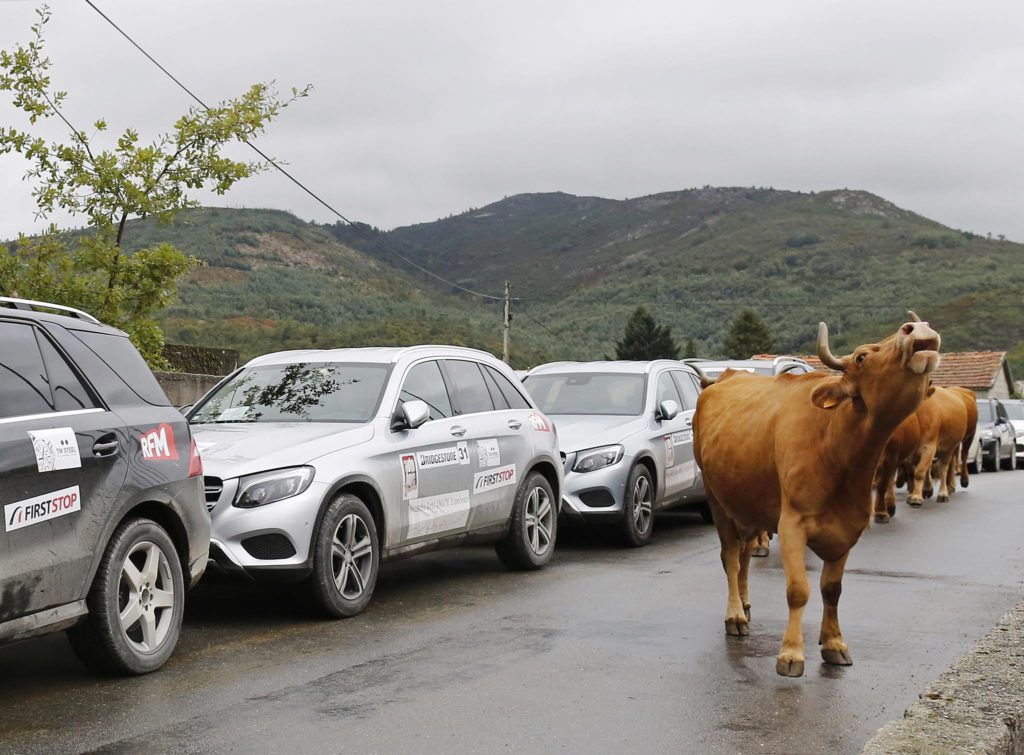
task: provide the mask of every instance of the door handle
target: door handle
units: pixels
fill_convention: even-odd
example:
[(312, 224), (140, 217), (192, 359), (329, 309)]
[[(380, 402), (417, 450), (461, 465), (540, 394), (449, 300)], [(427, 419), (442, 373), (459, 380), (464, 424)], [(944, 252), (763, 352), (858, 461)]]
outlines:
[(514, 419), (510, 419), (508, 422), (508, 427), (514, 430), (519, 430), (522, 426), (522, 422), (518, 420)]
[(465, 435), (467, 431), (464, 427), (456, 425), (451, 427), (450, 430), (451, 435), (460, 437)]
[(688, 427), (692, 427), (692, 417), (686, 417), (684, 420), (684, 424)]
[(114, 455), (119, 449), (119, 441), (115, 438), (108, 441), (97, 441), (93, 447), (93, 454), (98, 457), (102, 457)]

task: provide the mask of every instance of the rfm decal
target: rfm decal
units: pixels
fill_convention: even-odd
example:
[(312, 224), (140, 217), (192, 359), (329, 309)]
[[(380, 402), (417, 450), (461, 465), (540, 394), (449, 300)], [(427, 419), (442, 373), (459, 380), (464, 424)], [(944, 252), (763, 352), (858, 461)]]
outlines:
[(149, 430), (139, 437), (143, 456), (147, 460), (175, 460), (179, 459), (174, 437), (173, 429), (168, 423), (163, 423), (157, 427)]

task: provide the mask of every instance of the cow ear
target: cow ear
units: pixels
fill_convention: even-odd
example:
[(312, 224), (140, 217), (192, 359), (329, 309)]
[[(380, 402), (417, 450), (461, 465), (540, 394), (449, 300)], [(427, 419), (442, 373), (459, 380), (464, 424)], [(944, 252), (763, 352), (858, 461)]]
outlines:
[(838, 377), (821, 381), (812, 391), (811, 398), (812, 403), (819, 408), (828, 410), (833, 409), (840, 405), (843, 401), (851, 398), (851, 394), (843, 379)]
[(926, 398), (931, 397), (936, 391), (936, 387), (930, 384), (926, 391)]

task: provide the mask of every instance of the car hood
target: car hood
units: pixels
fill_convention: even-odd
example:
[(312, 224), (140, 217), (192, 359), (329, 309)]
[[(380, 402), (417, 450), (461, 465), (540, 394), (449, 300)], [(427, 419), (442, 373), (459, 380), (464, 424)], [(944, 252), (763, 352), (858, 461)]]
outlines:
[(558, 434), (559, 444), (563, 452), (568, 453), (609, 444), (620, 443), (626, 438), (644, 428), (646, 424), (643, 417), (633, 416), (593, 415), (548, 415), (554, 424)]
[(323, 455), (369, 441), (374, 433), (372, 424), (304, 423), (212, 423), (191, 425), (206, 473), (227, 479), (267, 470), (306, 464)]

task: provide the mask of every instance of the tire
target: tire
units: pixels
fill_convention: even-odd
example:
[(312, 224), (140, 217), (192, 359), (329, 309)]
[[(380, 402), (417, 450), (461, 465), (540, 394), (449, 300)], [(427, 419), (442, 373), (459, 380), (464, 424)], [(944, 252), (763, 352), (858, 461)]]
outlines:
[(973, 475), (978, 474), (982, 471), (982, 462), (983, 456), (980, 445), (979, 443), (978, 450), (973, 459), (967, 462), (967, 467), (969, 474)]
[(706, 524), (714, 524), (713, 515), (709, 503), (705, 501), (700, 503), (697, 509), (703, 522)]
[[(87, 597), (88, 614), (84, 621), (68, 630), (67, 634), (74, 652), (90, 669), (104, 673), (134, 675), (150, 673), (161, 667), (173, 652), (179, 638), (183, 616), (185, 587), (180, 559), (173, 542), (165, 530), (152, 520), (141, 518), (126, 521), (117, 528), (107, 546)], [(121, 615), (129, 609), (132, 614), (122, 621)]]
[(550, 484), (540, 473), (531, 472), (516, 491), (508, 534), (494, 546), (498, 557), (508, 568), (518, 570), (536, 570), (544, 567), (552, 558), (557, 535), (558, 517), (557, 505)]
[(982, 468), (987, 472), (997, 472), (1000, 468), (1000, 455), (1001, 451), (1000, 444), (997, 443), (994, 449), (992, 459), (991, 461), (986, 460), (983, 454), (982, 463)]
[(372, 597), (379, 572), (380, 558), (379, 539), (373, 518), (363, 501), (354, 495), (342, 493), (328, 505), (314, 538), (313, 572), (310, 578), (311, 593), (318, 606), (331, 618), (345, 618), (357, 615), (364, 609)]
[(653, 530), (653, 516), (655, 491), (651, 474), (643, 464), (637, 464), (631, 470), (628, 478), (625, 492), (621, 530), (622, 537), (626, 545), (632, 547), (641, 547), (650, 541)]

